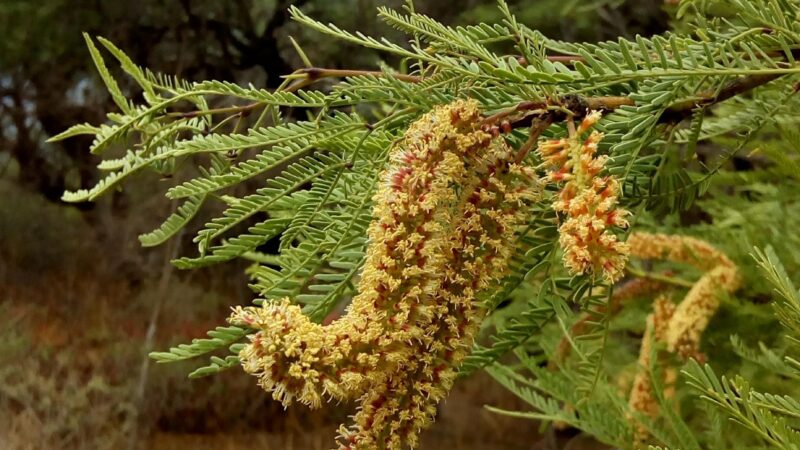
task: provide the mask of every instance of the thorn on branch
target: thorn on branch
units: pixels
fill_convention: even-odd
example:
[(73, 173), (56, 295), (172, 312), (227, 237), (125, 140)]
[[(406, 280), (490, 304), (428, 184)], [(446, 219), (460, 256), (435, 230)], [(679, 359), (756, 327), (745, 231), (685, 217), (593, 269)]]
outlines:
[(523, 161), (532, 148), (536, 145), (539, 137), (553, 122), (553, 115), (545, 115), (543, 118), (539, 117), (535, 118), (532, 123), (528, 139), (526, 141), (519, 149), (515, 158), (515, 163), (519, 164)]

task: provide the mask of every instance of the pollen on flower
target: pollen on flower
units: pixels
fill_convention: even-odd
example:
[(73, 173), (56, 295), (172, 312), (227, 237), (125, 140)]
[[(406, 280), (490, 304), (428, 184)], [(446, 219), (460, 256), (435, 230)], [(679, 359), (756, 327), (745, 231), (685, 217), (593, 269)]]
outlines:
[(545, 141), (539, 144), (538, 151), (549, 171), (548, 180), (555, 183), (565, 182), (553, 204), (553, 209), (566, 216), (559, 228), (559, 243), (564, 253), (564, 264), (572, 274), (600, 274), (607, 282), (614, 282), (621, 278), (628, 254), (628, 245), (620, 240), (611, 232), (612, 227), (624, 228), (628, 226), (626, 218), (629, 213), (625, 210), (617, 207), (620, 187), (618, 181), (610, 176), (600, 176), (608, 157), (596, 155), (598, 144), (604, 135), (593, 130), (587, 138), (582, 137), (600, 118), (600, 112), (592, 112), (579, 125), (575, 134), (567, 138)]
[(480, 130), (480, 112), (476, 102), (461, 100), (436, 108), (413, 123), (391, 151), (390, 162), (374, 197), (373, 219), (368, 229), (368, 248), (357, 291), (345, 315), (325, 326), (314, 323), (287, 299), (257, 307), (235, 308), (230, 320), (256, 330), (239, 356), (244, 370), (259, 378), (259, 384), (285, 406), (296, 400), (315, 408), (325, 399), (358, 399), (359, 405), (352, 426), (340, 428), (340, 449), (360, 449), (416, 447), (419, 432), (433, 420), (437, 405), (447, 394), (485, 313), (475, 296), (501, 278), (513, 254), (515, 231), (525, 218), (525, 206), (540, 196), (534, 171), (514, 163), (514, 155), (504, 140)]

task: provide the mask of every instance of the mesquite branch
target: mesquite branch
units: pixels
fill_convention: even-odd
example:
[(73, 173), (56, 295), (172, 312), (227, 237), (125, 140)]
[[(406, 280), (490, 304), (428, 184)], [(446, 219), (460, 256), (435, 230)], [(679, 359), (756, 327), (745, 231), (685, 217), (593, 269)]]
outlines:
[[(504, 128), (508, 127), (519, 128), (527, 125), (531, 116), (551, 115), (553, 120), (563, 119), (565, 113), (579, 117), (584, 115), (591, 110), (612, 111), (623, 106), (634, 106), (635, 102), (630, 98), (623, 96), (609, 96), (587, 97), (578, 95), (566, 94), (555, 100), (541, 101), (524, 101), (508, 109), (494, 114), (485, 119), (484, 124), (491, 126), (495, 125)], [(702, 92), (696, 98), (677, 103), (666, 109), (659, 119), (661, 123), (678, 123), (691, 116), (692, 112), (700, 107), (707, 107), (724, 101), (766, 84), (779, 78), (784, 75), (778, 74), (744, 76), (729, 83), (721, 89)]]
[[(530, 126), (538, 127), (544, 121), (550, 123), (563, 119), (565, 115), (582, 116), (590, 110), (612, 111), (624, 106), (634, 106), (636, 102), (625, 96), (604, 96), (588, 97), (570, 94), (566, 94), (557, 99), (542, 101), (524, 101), (508, 109), (496, 113), (484, 119), (484, 127), (498, 126), (503, 131), (508, 131), (509, 126), (515, 128)], [(677, 123), (691, 116), (692, 112), (699, 107), (707, 107), (724, 101), (766, 84), (783, 76), (782, 74), (767, 74), (746, 76), (732, 81), (721, 89), (702, 92), (696, 98), (677, 103), (669, 107), (661, 116), (660, 123)], [(382, 76), (391, 76), (405, 82), (416, 83), (423, 79), (418, 76), (375, 71), (308, 68), (299, 70), (289, 77), (299, 79), (286, 90), (293, 91), (306, 87), (323, 78), (367, 75)], [(534, 125), (534, 117), (539, 118)], [(546, 120), (543, 116), (550, 116)]]
[[(416, 83), (422, 81), (423, 77), (415, 75), (402, 74), (398, 73), (389, 73), (381, 71), (350, 69), (336, 69), (312, 67), (300, 69), (289, 75), (285, 76), (286, 79), (297, 80), (285, 90), (292, 92), (308, 86), (321, 79), (328, 78), (361, 76), (365, 75), (384, 76), (391, 76), (405, 82)], [(577, 61), (586, 61), (583, 57), (579, 56), (565, 55), (552, 55), (545, 58), (551, 62), (560, 62), (566, 64), (571, 64)], [(517, 57), (520, 63), (523, 65), (527, 63), (523, 57)]]
[[(590, 97), (572, 94), (566, 94), (557, 98), (540, 101), (523, 101), (514, 106), (486, 117), (483, 122), (484, 129), (488, 131), (498, 130), (506, 132), (513, 128), (532, 127), (535, 131), (543, 124), (563, 120), (568, 116), (581, 117), (591, 110), (612, 111), (624, 106), (635, 106), (635, 102), (627, 96), (600, 96)], [(730, 82), (721, 89), (710, 90), (699, 93), (695, 98), (676, 103), (666, 109), (659, 119), (661, 123), (678, 123), (691, 116), (692, 112), (700, 107), (707, 107), (724, 101), (776, 80), (786, 74), (762, 74), (742, 77)], [(322, 79), (361, 76), (393, 77), (403, 82), (417, 83), (423, 80), (422, 76), (378, 71), (351, 69), (336, 69), (312, 67), (300, 69), (285, 77), (289, 85), (280, 90), (294, 92), (307, 87)], [(167, 115), (179, 118), (189, 118), (201, 115), (226, 114), (234, 113), (244, 116), (263, 105), (260, 101), (246, 105), (185, 112), (172, 112)], [(553, 56), (547, 58), (556, 61), (575, 61), (575, 57)], [(545, 127), (532, 134), (542, 133)]]

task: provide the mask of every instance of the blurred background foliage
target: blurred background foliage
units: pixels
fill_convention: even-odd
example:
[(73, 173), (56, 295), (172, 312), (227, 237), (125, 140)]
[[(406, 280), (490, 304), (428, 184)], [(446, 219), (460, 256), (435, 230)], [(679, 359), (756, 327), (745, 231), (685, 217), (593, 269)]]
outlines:
[[(91, 184), (94, 167), (86, 150), (88, 143), (80, 139), (45, 145), (43, 141), (77, 122), (97, 123), (112, 104), (91, 64), (80, 32), (106, 37), (128, 53), (136, 63), (162, 73), (173, 74), (189, 80), (215, 79), (275, 88), (283, 76), (303, 64), (288, 39), (293, 35), (317, 67), (348, 68), (375, 67), (379, 60), (376, 54), (321, 37), (288, 21), (287, 6), (297, 4), (314, 17), (369, 34), (398, 35), (377, 22), (375, 8), (381, 5), (400, 7), (403, 1), (355, 0), (330, 1), (318, 0), (239, 0), (227, 2), (196, 0), (109, 2), (81, 0), (4, 0), (0, 5), (0, 28), (5, 32), (0, 44), (0, 80), (3, 165), (16, 161), (19, 184), (57, 201), (65, 188)], [(575, 0), (510, 1), (511, 9), (522, 22), (550, 36), (571, 40), (604, 40), (620, 35), (651, 34), (666, 30), (668, 17), (659, 1)], [(493, 0), (470, 0), (455, 2), (425, 0), (415, 2), (415, 9), (447, 23), (463, 24), (498, 21), (501, 15)]]
[[(208, 78), (275, 88), (282, 76), (303, 65), (289, 38), (296, 39), (316, 67), (372, 69), (385, 62), (376, 54), (325, 38), (288, 21), (287, 6), (295, 4), (317, 19), (369, 34), (398, 35), (376, 21), (376, 6), (402, 7), (400, 0), (152, 0), (107, 2), (95, 0), (4, 0), (0, 4), (0, 309), (0, 448), (214, 448), (258, 445), (262, 448), (324, 448), (339, 417), (296, 411), (285, 414), (247, 378), (235, 373), (186, 383), (184, 367), (150, 367), (145, 355), (151, 350), (202, 335), (231, 305), (249, 302), (243, 266), (236, 262), (207, 271), (175, 272), (168, 262), (189, 239), (154, 249), (141, 249), (135, 236), (154, 227), (175, 205), (155, 194), (159, 180), (155, 175), (93, 203), (66, 205), (59, 200), (64, 190), (94, 185), (98, 177), (86, 137), (46, 144), (44, 140), (78, 122), (99, 123), (113, 104), (95, 71), (80, 32), (107, 37), (142, 66), (194, 81)], [(556, 39), (589, 41), (660, 33), (668, 28), (670, 5), (660, 0), (520, 0), (508, 2), (520, 21)], [(512, 409), (516, 401), (481, 375), (462, 386), (446, 404), (440, 420), (450, 424), (436, 427), (423, 439), (423, 448), (530, 449), (532, 442), (553, 443), (556, 436), (540, 436), (531, 425), (492, 415), (481, 408), (487, 402)], [(493, 0), (416, 0), (415, 9), (450, 25), (498, 21), (501, 15)], [(222, 442), (208, 437), (190, 442), (173, 437), (177, 433), (223, 433)], [(128, 210), (132, 204), (153, 214), (136, 214)], [(257, 428), (261, 434), (242, 434), (240, 430)], [(707, 204), (708, 211), (733, 206)], [(738, 226), (758, 226), (745, 218)], [(767, 190), (757, 195), (778, 195)], [(169, 334), (160, 332), (169, 323)]]

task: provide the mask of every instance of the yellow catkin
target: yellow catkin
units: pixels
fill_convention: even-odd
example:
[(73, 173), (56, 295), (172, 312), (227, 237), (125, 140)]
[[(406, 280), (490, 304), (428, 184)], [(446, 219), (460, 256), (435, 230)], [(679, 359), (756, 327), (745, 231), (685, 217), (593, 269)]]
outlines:
[(532, 189), (534, 177), (530, 171), (513, 164), (512, 153), (502, 140), (495, 140), (487, 150), (469, 163), (474, 177), (469, 189), (463, 189), (461, 216), (454, 218), (455, 227), (450, 238), (452, 251), (447, 254), (443, 281), (436, 297), (439, 301), (434, 320), (427, 324), (425, 338), (418, 341), (414, 355), (401, 376), (394, 377), (375, 387), (362, 400), (362, 406), (355, 417), (355, 426), (341, 431), (340, 448), (396, 448), (416, 446), (419, 431), (433, 419), (437, 404), (448, 392), (456, 376), (456, 368), (466, 355), (483, 314), (475, 299), (476, 295), (504, 274), (513, 249), (511, 244), (516, 227), (524, 217), (523, 206), (536, 195)]
[[(423, 330), (417, 326), (415, 319), (429, 315), (444, 267), (447, 238), (457, 196), (452, 186), (463, 183), (466, 175), (464, 161), (468, 153), (482, 148), (489, 143), (489, 136), (462, 132), (464, 121), (476, 120), (478, 112), (474, 104), (462, 102), (449, 109), (436, 110), (411, 126), (403, 143), (394, 149), (390, 166), (384, 173), (374, 200), (373, 220), (368, 231), (369, 245), (356, 296), (351, 303), (347, 315), (326, 326), (313, 323), (288, 298), (278, 303), (267, 303), (261, 308), (248, 307), (235, 310), (231, 320), (259, 330), (240, 354), (244, 370), (259, 377), (260, 385), (286, 406), (296, 399), (313, 407), (320, 406), (325, 395), (339, 399), (345, 399), (360, 395), (379, 373), (389, 375), (412, 356), (406, 342), (422, 337)], [(450, 114), (456, 111), (463, 116), (452, 121)]]
[(676, 353), (684, 359), (692, 357), (701, 361), (704, 359), (699, 349), (701, 337), (709, 322), (719, 307), (719, 292), (734, 292), (739, 287), (739, 277), (737, 269), (732, 266), (720, 265), (712, 269), (701, 277), (692, 287), (682, 302), (678, 306), (666, 332), (665, 340), (668, 350)]
[(689, 264), (705, 272), (703, 276), (694, 284), (685, 297), (678, 305), (664, 333), (664, 340), (670, 352), (674, 352), (684, 359), (691, 357), (703, 360), (699, 348), (702, 334), (719, 306), (719, 292), (734, 292), (739, 287), (740, 279), (737, 267), (728, 257), (706, 242), (694, 237), (637, 232), (631, 234), (627, 242), (632, 256), (647, 259), (663, 259), (674, 262)]
[(296, 399), (315, 408), (325, 396), (338, 399), (359, 398), (360, 405), (351, 426), (340, 428), (339, 449), (415, 448), (420, 430), (432, 422), (437, 404), (451, 388), (459, 364), (467, 353), (483, 315), (476, 295), (503, 276), (513, 251), (513, 237), (524, 216), (525, 206), (538, 195), (533, 171), (515, 164), (511, 150), (502, 138), (495, 138), (479, 129), (479, 111), (474, 101), (457, 101), (449, 105), (437, 107), (410, 126), (402, 140), (391, 150), (391, 161), (374, 200), (373, 220), (369, 228), (367, 255), (357, 291), (345, 316), (325, 326), (313, 323), (287, 300), (257, 308), (237, 308), (231, 320), (258, 330), (240, 355), (244, 369), (258, 377), (261, 385), (286, 405)]
[[(737, 267), (727, 256), (705, 241), (686, 236), (633, 232), (627, 240), (631, 256), (644, 259), (659, 259), (691, 265), (704, 272), (700, 279), (694, 284), (681, 302), (676, 305), (660, 295), (653, 304), (653, 313), (648, 316), (646, 332), (641, 345), (637, 373), (629, 399), (629, 406), (632, 412), (644, 415), (655, 419), (659, 413), (657, 402), (652, 391), (652, 382), (648, 368), (651, 364), (652, 342), (660, 342), (666, 345), (666, 350), (684, 359), (692, 358), (703, 360), (700, 343), (703, 333), (718, 308), (720, 292), (734, 292), (740, 283)], [(677, 372), (673, 367), (666, 367), (663, 372), (664, 397), (668, 399), (674, 395)], [(635, 427), (634, 448), (642, 448), (648, 436), (646, 428), (631, 415)]]
[(619, 183), (613, 176), (599, 176), (609, 157), (596, 155), (599, 143), (604, 135), (593, 130), (584, 140), (583, 135), (589, 131), (600, 118), (600, 112), (592, 112), (582, 122), (571, 137), (541, 142), (537, 150), (549, 169), (548, 181), (564, 184), (553, 206), (556, 211), (565, 214), (565, 219), (559, 227), (559, 242), (564, 254), (564, 265), (574, 274), (599, 274), (608, 282), (615, 282), (622, 276), (628, 253), (627, 244), (621, 241), (610, 231), (612, 227), (627, 227), (627, 211), (618, 207)]
[(708, 270), (719, 265), (731, 267), (735, 266), (729, 258), (710, 244), (702, 240), (688, 236), (672, 235), (657, 233), (633, 232), (627, 240), (631, 256), (643, 259), (658, 259), (681, 263), (689, 264), (701, 270)]
[[(642, 339), (637, 365), (637, 372), (633, 382), (629, 399), (629, 407), (632, 412), (654, 419), (659, 415), (659, 406), (653, 392), (653, 381), (649, 370), (652, 363), (653, 344), (657, 342), (663, 342), (671, 319), (676, 308), (665, 296), (659, 296), (654, 303), (654, 312), (647, 316), (645, 333)], [(635, 416), (631, 414), (631, 419), (634, 423), (634, 448), (642, 447), (649, 434), (645, 426), (636, 420)]]

